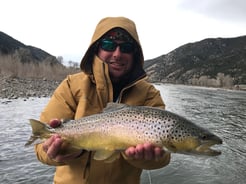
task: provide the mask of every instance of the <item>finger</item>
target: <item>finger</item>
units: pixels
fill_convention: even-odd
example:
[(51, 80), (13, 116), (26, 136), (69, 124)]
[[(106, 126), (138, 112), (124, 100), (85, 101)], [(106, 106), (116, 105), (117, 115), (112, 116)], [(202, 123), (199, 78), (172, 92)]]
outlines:
[(56, 139), (56, 135), (54, 135), (52, 136), (43, 143), (43, 150), (47, 153), (48, 150), (50, 146), (54, 141)]
[(135, 148), (133, 147), (129, 147), (129, 148), (125, 150), (125, 152), (126, 156), (130, 157), (134, 157), (135, 153)]
[(143, 159), (144, 157), (145, 152), (144, 147), (142, 144), (140, 144), (136, 146), (135, 151), (136, 149), (135, 155), (135, 159)]
[(154, 154), (154, 146), (153, 145), (149, 143), (145, 143), (144, 146), (145, 151), (144, 154), (144, 159), (149, 160), (150, 160), (154, 159), (155, 155)]
[(61, 125), (61, 121), (57, 119), (52, 119), (49, 123), (49, 125), (53, 128), (59, 127)]
[(155, 157), (157, 160), (163, 157), (165, 153), (165, 152), (162, 148), (158, 147), (155, 147), (154, 151)]
[(51, 157), (49, 158), (54, 159), (57, 155), (60, 149), (62, 144), (62, 140), (60, 138), (56, 138), (52, 144), (50, 146), (47, 152), (48, 157)]

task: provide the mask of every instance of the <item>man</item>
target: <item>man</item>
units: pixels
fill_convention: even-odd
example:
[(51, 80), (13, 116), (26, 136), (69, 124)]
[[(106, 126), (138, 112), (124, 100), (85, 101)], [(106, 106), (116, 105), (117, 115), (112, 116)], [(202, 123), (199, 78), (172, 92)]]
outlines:
[[(41, 114), (40, 120), (44, 122), (48, 122), (53, 119), (49, 124), (54, 127), (59, 126), (59, 119), (76, 119), (101, 112), (108, 102), (115, 102), (124, 103), (130, 105), (151, 106), (163, 108), (165, 107), (160, 95), (159, 91), (155, 89), (153, 85), (145, 81), (146, 74), (143, 68), (144, 57), (134, 22), (129, 19), (122, 17), (108, 17), (101, 20), (98, 24), (93, 35), (90, 45), (83, 58), (80, 65), (82, 72), (68, 76), (58, 87), (55, 91), (47, 106)], [(54, 182), (59, 184), (64, 183), (68, 184), (91, 183), (101, 184), (120, 183), (124, 184), (133, 183), (133, 184), (140, 183), (140, 176), (143, 169), (155, 169), (163, 167), (169, 163), (170, 159), (170, 154), (166, 152), (161, 148), (148, 143), (131, 146), (122, 154), (120, 158), (111, 163), (107, 163), (93, 159), (94, 152), (88, 150), (84, 150), (68, 155), (60, 155), (59, 151), (63, 145), (63, 143), (59, 135), (54, 135), (43, 143), (36, 145), (35, 149), (39, 160), (45, 164), (57, 166), (55, 175)]]

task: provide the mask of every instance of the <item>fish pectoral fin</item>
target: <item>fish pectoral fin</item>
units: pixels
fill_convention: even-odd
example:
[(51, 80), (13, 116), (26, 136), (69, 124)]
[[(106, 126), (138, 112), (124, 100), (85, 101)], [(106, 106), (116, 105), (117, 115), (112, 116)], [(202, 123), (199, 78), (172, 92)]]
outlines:
[(118, 152), (114, 152), (110, 157), (103, 161), (106, 163), (111, 163), (120, 158), (120, 153)]
[(105, 160), (109, 159), (114, 155), (115, 151), (107, 150), (97, 150), (95, 153), (93, 158), (96, 160)]

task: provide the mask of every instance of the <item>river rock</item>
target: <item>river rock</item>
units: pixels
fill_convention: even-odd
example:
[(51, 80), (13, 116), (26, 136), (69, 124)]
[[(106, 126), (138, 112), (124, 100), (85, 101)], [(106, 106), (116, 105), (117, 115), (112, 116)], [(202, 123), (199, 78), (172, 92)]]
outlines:
[(15, 99), (20, 98), (41, 97), (50, 97), (54, 91), (61, 81), (57, 81), (45, 79), (32, 79), (28, 78), (28, 79), (23, 78), (7, 77), (0, 76), (0, 98)]

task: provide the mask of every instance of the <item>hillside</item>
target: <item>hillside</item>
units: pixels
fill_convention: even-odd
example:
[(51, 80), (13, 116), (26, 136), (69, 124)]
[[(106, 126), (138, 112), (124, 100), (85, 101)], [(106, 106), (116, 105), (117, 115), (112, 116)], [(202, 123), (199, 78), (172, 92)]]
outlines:
[(45, 60), (53, 64), (59, 64), (59, 63), (55, 57), (48, 53), (38, 48), (31, 46), (26, 45), (8, 35), (0, 31), (0, 56), (12, 55), (15, 57), (19, 58), (21, 62), (25, 63), (26, 62), (41, 62)]
[(24, 98), (35, 97), (46, 97), (51, 95), (56, 87), (59, 85), (60, 81), (64, 79), (67, 75), (78, 72), (79, 70), (78, 68), (68, 67), (63, 66), (55, 57), (48, 53), (38, 48), (31, 46), (26, 45), (6, 34), (0, 31), (0, 94), (0, 98), (14, 99), (20, 97)]
[(56, 57), (39, 48), (32, 46), (26, 45), (19, 41), (6, 34), (7, 33), (0, 32), (0, 78), (12, 77), (19, 78), (35, 78), (40, 79), (45, 78), (51, 80), (61, 80), (69, 73), (71, 73), (72, 67), (66, 68), (62, 63), (58, 61)]
[[(182, 46), (165, 55), (146, 61), (144, 66), (149, 76), (149, 82), (157, 82), (181, 84), (232, 88), (241, 89), (246, 89), (246, 36), (234, 38), (212, 38), (193, 43), (189, 43)], [(0, 31), (0, 98), (15, 98), (22, 97), (26, 98), (32, 96), (49, 96), (61, 81), (69, 74), (78, 72), (79, 68), (67, 68), (60, 63), (55, 57), (41, 49), (31, 46), (26, 45), (4, 33)]]
[(149, 75), (149, 80), (152, 82), (159, 82), (194, 85), (220, 87), (231, 87), (237, 85), (246, 84), (246, 36), (240, 36), (242, 37), (230, 38), (211, 38), (193, 43), (189, 43), (182, 46), (165, 55), (149, 60), (145, 61), (145, 69)]

